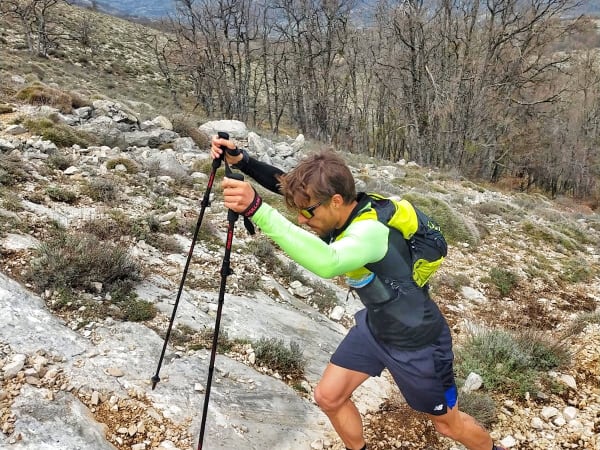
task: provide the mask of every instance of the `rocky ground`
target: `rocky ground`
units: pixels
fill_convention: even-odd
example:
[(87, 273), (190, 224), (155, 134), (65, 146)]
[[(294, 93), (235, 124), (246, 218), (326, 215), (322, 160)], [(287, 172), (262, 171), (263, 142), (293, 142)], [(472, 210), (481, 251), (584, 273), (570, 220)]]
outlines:
[[(88, 447), (101, 449), (194, 448), (209, 351), (176, 343), (169, 349), (164, 376), (155, 392), (148, 387), (160, 349), (190, 241), (189, 231), (173, 233), (181, 245), (178, 251), (164, 252), (141, 240), (126, 238), (121, 240), (144, 265), (144, 280), (137, 289), (139, 297), (152, 302), (160, 312), (156, 319), (139, 324), (123, 323), (111, 316), (91, 320), (86, 307), (51, 311), (58, 293), (26, 291), (6, 280), (0, 297), (7, 322), (0, 335), (0, 436), (3, 448), (31, 449), (45, 443), (39, 435), (56, 433), (55, 417), (68, 417), (65, 433), (77, 436), (69, 449), (88, 441)], [(458, 346), (474, 324), (511, 330), (534, 327), (546, 332), (549, 338), (560, 336), (579, 313), (597, 310), (600, 300), (598, 271), (584, 282), (564, 282), (574, 251), (586, 267), (595, 268), (600, 252), (596, 241), (575, 246), (567, 232), (559, 236), (552, 224), (564, 223), (597, 234), (599, 219), (594, 212), (572, 203), (551, 201), (541, 196), (511, 195), (406, 164), (376, 165), (372, 160), (351, 160), (360, 188), (391, 193), (433, 193), (452, 206), (476, 240), (455, 243), (434, 284), (433, 295), (449, 320)], [(53, 109), (13, 103), (14, 111), (0, 115), (0, 152), (22, 160), (27, 171), (23, 179), (6, 190), (0, 214), (6, 225), (1, 229), (1, 271), (31, 289), (25, 274), (52, 221), (74, 230), (91, 217), (104, 217), (108, 210), (117, 208), (131, 216), (152, 213), (160, 223), (194, 221), (207, 174), (193, 169), (195, 161), (206, 158), (206, 150), (169, 129), (168, 119), (158, 117), (139, 126), (134, 114), (107, 100), (60, 117), (69, 126), (99, 135), (111, 133), (123, 146), (71, 146), (61, 149), (14, 122), (17, 117), (59, 113)], [(249, 250), (252, 240), (239, 223), (236, 232), (224, 327), (230, 337), (255, 338), (266, 335), (298, 339), (310, 361), (300, 389), (274, 373), (254, 365), (251, 346), (235, 347), (219, 357), (210, 437), (219, 449), (248, 448), (298, 449), (343, 448), (309, 396), (329, 355), (349, 325), (359, 304), (333, 282), (326, 285), (337, 294), (336, 308), (318, 309), (314, 288), (306, 281), (294, 284), (277, 276)], [(514, 399), (501, 392), (491, 392), (497, 406), (497, 420), (491, 427), (494, 439), (510, 449), (600, 449), (600, 326), (593, 323), (567, 339), (574, 357), (571, 365), (551, 373), (560, 389)], [(461, 448), (439, 436), (425, 418), (407, 409), (385, 377), (357, 393), (370, 449), (444, 449)], [(214, 324), (218, 275), (226, 218), (216, 190), (206, 221), (216, 232), (211, 241), (199, 240), (179, 319), (197, 332)], [(291, 168), (305, 145), (301, 136), (278, 146), (229, 122), (227, 130), (249, 145), (252, 152)], [(90, 179), (104, 177), (119, 181), (119, 204), (109, 206), (92, 201), (83, 188)], [(490, 267), (510, 268), (521, 277), (517, 288), (501, 296), (489, 281)], [(51, 185), (75, 191), (79, 197), (73, 205), (48, 197), (46, 188)], [(50, 155), (67, 155), (73, 163), (61, 169), (47, 167)], [(101, 304), (107, 301), (100, 285), (95, 293), (81, 293), (86, 299)], [(134, 161), (141, 170), (133, 174), (124, 163), (111, 166), (108, 161), (119, 159)], [(286, 264), (285, 258), (276, 251), (270, 257)], [(545, 232), (541, 238), (530, 231), (532, 226)], [(247, 289), (250, 279), (258, 286), (252, 293)], [(166, 209), (157, 199), (168, 198)], [(206, 133), (216, 130), (207, 124)], [(182, 183), (184, 176), (194, 181)]]

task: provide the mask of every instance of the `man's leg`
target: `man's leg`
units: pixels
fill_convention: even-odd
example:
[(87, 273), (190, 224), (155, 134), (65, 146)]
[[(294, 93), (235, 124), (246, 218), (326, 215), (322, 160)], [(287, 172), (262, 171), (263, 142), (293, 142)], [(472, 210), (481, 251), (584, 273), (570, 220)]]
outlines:
[(469, 450), (491, 450), (493, 446), (492, 440), (489, 434), (474, 418), (467, 414), (459, 411), (457, 403), (453, 408), (448, 408), (446, 414), (440, 415), (434, 415), (428, 414), (438, 432), (462, 444)]
[(329, 418), (333, 426), (347, 448), (352, 449), (362, 449), (365, 445), (361, 415), (351, 399), (352, 392), (368, 378), (368, 374), (343, 368), (329, 362), (319, 383), (315, 389), (314, 396), (316, 402)]

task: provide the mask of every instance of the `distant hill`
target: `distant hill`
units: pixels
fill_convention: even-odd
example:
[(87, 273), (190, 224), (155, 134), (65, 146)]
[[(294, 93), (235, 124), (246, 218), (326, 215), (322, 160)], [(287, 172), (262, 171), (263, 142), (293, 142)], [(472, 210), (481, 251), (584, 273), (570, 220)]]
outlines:
[(75, 0), (74, 3), (86, 7), (95, 7), (100, 11), (116, 16), (136, 18), (156, 20), (166, 16), (175, 11), (175, 0), (98, 0), (94, 1), (90, 0)]
[[(88, 7), (95, 7), (99, 10), (106, 13), (117, 16), (144, 19), (156, 20), (166, 16), (175, 11), (175, 6), (176, 0), (98, 0), (94, 1), (90, 0), (75, 0), (74, 3)], [(596, 0), (584, 1), (581, 5), (574, 9), (572, 15), (578, 15), (580, 14), (600, 16), (600, 1)], [(358, 0), (356, 3), (355, 12), (358, 18), (365, 20), (364, 14), (370, 16), (369, 12), (377, 2), (376, 0)]]

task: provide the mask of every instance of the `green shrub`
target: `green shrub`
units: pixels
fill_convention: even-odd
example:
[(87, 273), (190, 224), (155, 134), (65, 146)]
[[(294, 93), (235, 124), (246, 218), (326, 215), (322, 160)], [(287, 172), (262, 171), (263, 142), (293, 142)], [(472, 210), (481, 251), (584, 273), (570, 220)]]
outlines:
[(523, 395), (527, 392), (534, 393), (539, 391), (541, 384), (547, 380), (547, 374), (548, 370), (566, 365), (570, 360), (570, 355), (564, 341), (554, 342), (545, 335), (534, 330), (526, 330), (522, 332), (511, 333), (501, 330), (484, 330), (471, 333), (464, 344), (456, 349), (456, 370), (457, 376), (464, 378), (472, 371), (483, 377), (485, 389), (500, 390), (507, 393)]
[(130, 228), (127, 226), (123, 226), (122, 222), (120, 222), (109, 217), (110, 218), (96, 218), (83, 222), (81, 226), (81, 231), (87, 234), (91, 234), (102, 240), (117, 240), (123, 236), (130, 235)]
[(39, 135), (44, 139), (52, 142), (59, 147), (69, 147), (74, 145), (78, 145), (85, 148), (88, 147), (96, 142), (95, 138), (90, 134), (73, 128), (63, 123), (56, 123), (48, 118), (39, 118), (37, 119), (29, 119), (25, 120), (24, 125), (30, 132)]
[(438, 284), (449, 287), (456, 291), (460, 289), (464, 286), (471, 286), (471, 278), (463, 273), (458, 272), (454, 273), (438, 273), (435, 279)]
[(597, 274), (597, 268), (581, 258), (576, 257), (572, 257), (562, 261), (562, 270), (559, 277), (564, 281), (574, 283), (589, 281)]
[(253, 344), (256, 358), (256, 363), (261, 366), (264, 366), (278, 373), (283, 377), (295, 380), (303, 377), (306, 363), (302, 356), (302, 350), (299, 344), (293, 341), (286, 347), (282, 339), (270, 338), (271, 339), (262, 338)]
[(70, 156), (57, 152), (48, 157), (47, 164), (51, 167), (63, 171), (70, 167), (74, 164), (74, 159)]
[(459, 396), (459, 402), (460, 410), (468, 414), (474, 418), (486, 428), (490, 428), (497, 420), (496, 404), (492, 398), (488, 395), (475, 392), (461, 392)]
[(156, 316), (157, 312), (155, 306), (147, 301), (135, 297), (135, 295), (131, 295), (126, 301), (123, 301), (118, 305), (123, 313), (123, 320), (135, 322), (139, 322), (152, 319)]
[(29, 176), (27, 168), (24, 162), (18, 156), (10, 156), (1, 152), (0, 153), (0, 185), (11, 186), (19, 182), (28, 180)]
[[(188, 338), (187, 345), (190, 350), (211, 349), (213, 344), (215, 330), (211, 328), (207, 328), (189, 337)], [(218, 350), (225, 353), (233, 350), (235, 346), (245, 341), (235, 339), (235, 340), (230, 339), (227, 332), (224, 330), (219, 330), (219, 333), (217, 341)]]
[(36, 83), (26, 87), (17, 92), (16, 97), (18, 99), (33, 105), (46, 105), (54, 107), (63, 113), (67, 114), (72, 112), (72, 98), (69, 94), (54, 88), (45, 85), (41, 83)]
[(107, 203), (113, 203), (118, 197), (119, 190), (114, 180), (110, 178), (94, 178), (89, 180), (83, 189), (83, 193), (96, 201), (101, 201)]
[(140, 271), (138, 264), (130, 257), (127, 251), (123, 246), (101, 241), (95, 236), (84, 233), (74, 233), (60, 232), (39, 246), (32, 262), (27, 278), (40, 290), (49, 288), (54, 289), (66, 288), (91, 290), (93, 281), (103, 283), (104, 290), (109, 291), (116, 286), (120, 286), (124, 283), (138, 280)]
[(518, 277), (514, 273), (509, 270), (496, 268), (492, 268), (489, 273), (489, 280), (493, 285), (497, 287), (501, 295), (504, 296), (508, 295), (513, 289), (516, 285), (518, 281)]
[(145, 236), (145, 242), (163, 252), (171, 254), (174, 253), (181, 253), (183, 249), (179, 241), (171, 236), (167, 236), (157, 233), (151, 233)]
[(51, 199), (55, 201), (62, 202), (70, 204), (74, 203), (77, 199), (77, 194), (69, 190), (59, 187), (53, 186), (49, 186), (51, 187), (46, 188), (46, 193)]
[(279, 259), (275, 255), (275, 248), (272, 242), (267, 237), (261, 236), (249, 242), (248, 247), (249, 252), (258, 258), (265, 266), (269, 272), (273, 271), (280, 266)]
[(4, 189), (0, 189), (0, 204), (6, 210), (15, 212), (23, 209), (22, 204), (20, 197), (16, 194), (12, 192), (8, 191)]

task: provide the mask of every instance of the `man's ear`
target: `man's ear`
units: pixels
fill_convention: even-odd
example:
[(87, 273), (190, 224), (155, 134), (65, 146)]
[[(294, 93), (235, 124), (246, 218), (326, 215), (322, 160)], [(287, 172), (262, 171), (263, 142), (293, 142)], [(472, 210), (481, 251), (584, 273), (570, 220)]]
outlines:
[(338, 208), (342, 206), (344, 204), (344, 200), (342, 196), (339, 194), (334, 194), (331, 199), (331, 202), (334, 207), (334, 208)]

